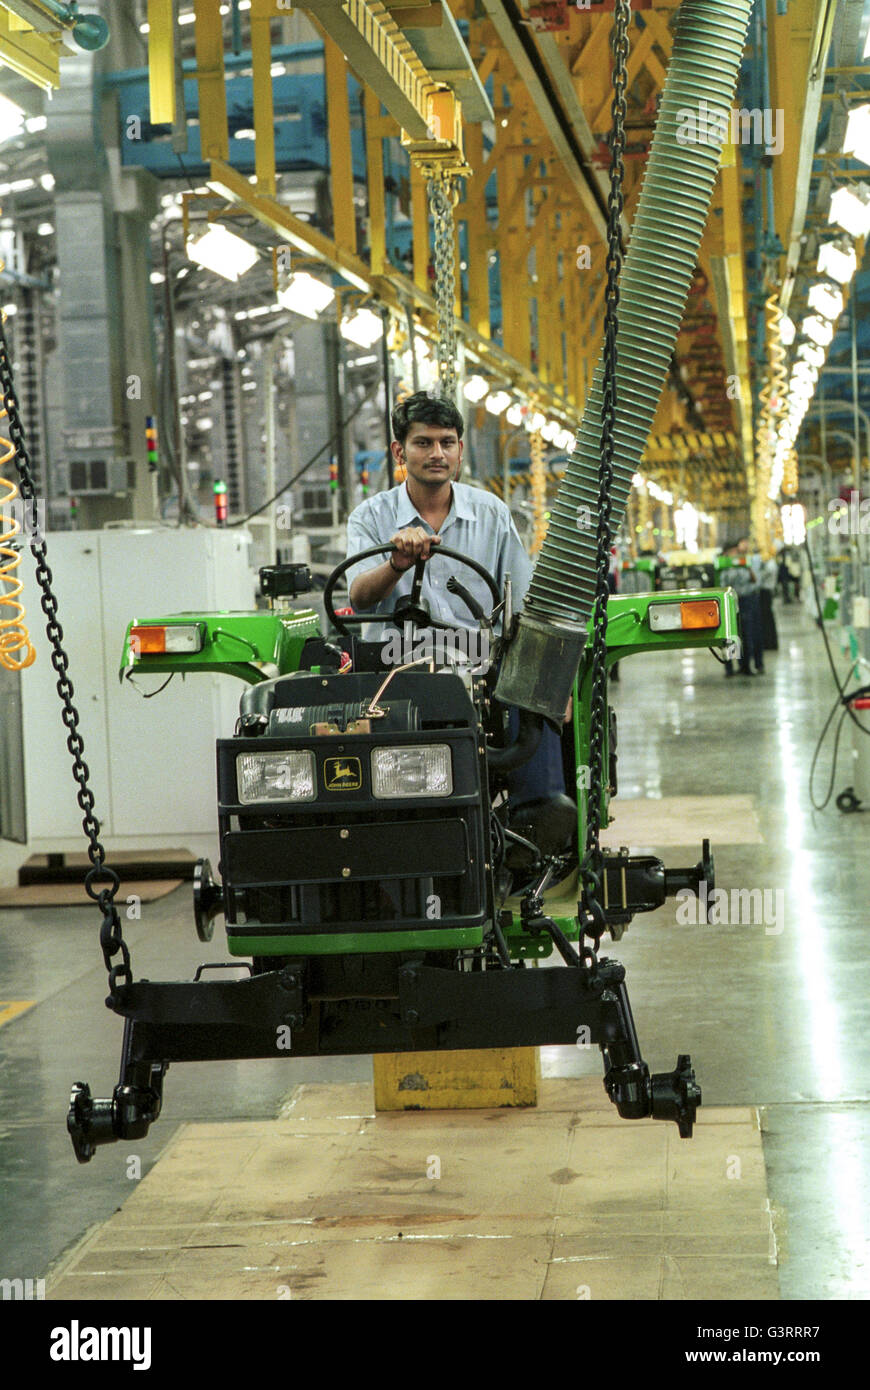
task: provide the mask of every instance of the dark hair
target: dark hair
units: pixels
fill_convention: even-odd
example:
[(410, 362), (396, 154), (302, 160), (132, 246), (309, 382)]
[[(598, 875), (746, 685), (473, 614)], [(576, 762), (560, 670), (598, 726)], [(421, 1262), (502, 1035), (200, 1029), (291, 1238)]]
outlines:
[(456, 406), (448, 398), (431, 395), (425, 391), (419, 391), (407, 397), (395, 406), (391, 413), (392, 428), (395, 438), (400, 444), (404, 444), (412, 424), (423, 423), (456, 430), (457, 436), (461, 440), (464, 428), (464, 420)]

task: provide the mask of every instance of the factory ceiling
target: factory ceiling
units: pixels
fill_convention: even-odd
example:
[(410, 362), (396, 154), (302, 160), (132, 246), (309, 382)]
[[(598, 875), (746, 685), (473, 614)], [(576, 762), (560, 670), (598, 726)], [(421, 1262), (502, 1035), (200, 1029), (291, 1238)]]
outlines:
[[(177, 281), (179, 303), (228, 305), (237, 315), (274, 301), (273, 248), (289, 243), (296, 264), (344, 288), (344, 305), (369, 298), (391, 309), (397, 328), (411, 311), (424, 333), (435, 329), (422, 149), (455, 145), (461, 195), (456, 209), (460, 327), (467, 367), (573, 428), (579, 418), (600, 348), (605, 280), (604, 224), (610, 123), (612, 1), (437, 0), (386, 6), (375, 0), (310, 0), (293, 10), (264, 0), (141, 0), (131, 6), (106, 6), (110, 23), (123, 10), (125, 67), (98, 55), (107, 120), (122, 164), (143, 166), (160, 180), (161, 208), (152, 228), (155, 264)], [(744, 508), (759, 486), (759, 419), (771, 390), (772, 352), (781, 310), (798, 324), (797, 345), (825, 240), (832, 194), (845, 184), (862, 185), (866, 164), (842, 153), (849, 112), (870, 88), (863, 0), (774, 0), (755, 9), (722, 163), (674, 358), (645, 457), (648, 476), (711, 509)], [(672, 46), (677, 2), (634, 0), (630, 37), (623, 238), (629, 240)], [(28, 230), (50, 218), (51, 176), (37, 117), (34, 128), (0, 144), (0, 194), (5, 218)], [(844, 293), (818, 390), (844, 437), (851, 429), (852, 302), (868, 295), (863, 235), (854, 240), (857, 273)], [(233, 285), (187, 263), (184, 237), (209, 219), (224, 221), (261, 252), (256, 270)], [(34, 62), (72, 72), (70, 36), (33, 30)], [(9, 60), (10, 27), (26, 23), (18, 2), (0, 4), (0, 55)], [(433, 118), (433, 96), (446, 87), (457, 99), (457, 130)], [(797, 449), (818, 452), (818, 400), (800, 422)], [(32, 77), (22, 59), (0, 81), (6, 95), (17, 95)], [(51, 274), (51, 238), (43, 235), (31, 261), (37, 275)], [(870, 329), (857, 313), (855, 356), (865, 357)], [(704, 110), (699, 110), (691, 138), (703, 139)], [(124, 138), (138, 113), (139, 139)]]

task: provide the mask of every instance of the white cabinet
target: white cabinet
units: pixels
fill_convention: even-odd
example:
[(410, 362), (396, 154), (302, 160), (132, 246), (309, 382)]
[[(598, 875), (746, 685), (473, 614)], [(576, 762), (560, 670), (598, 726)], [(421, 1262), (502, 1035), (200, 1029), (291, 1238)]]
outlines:
[[(64, 639), (96, 805), (107, 847), (114, 842), (116, 848), (186, 847), (200, 851), (199, 836), (216, 836), (215, 739), (232, 733), (244, 685), (235, 677), (206, 673), (174, 677), (163, 692), (147, 700), (128, 681), (118, 682), (124, 632), (129, 622), (187, 611), (254, 610), (256, 577), (249, 567), (250, 539), (246, 532), (166, 528), (48, 534), (48, 554)], [(21, 674), (28, 851), (86, 849), (49, 647), (40, 613), (32, 563), (22, 566), (31, 634), (38, 662)], [(134, 675), (142, 690), (155, 690), (167, 677)]]

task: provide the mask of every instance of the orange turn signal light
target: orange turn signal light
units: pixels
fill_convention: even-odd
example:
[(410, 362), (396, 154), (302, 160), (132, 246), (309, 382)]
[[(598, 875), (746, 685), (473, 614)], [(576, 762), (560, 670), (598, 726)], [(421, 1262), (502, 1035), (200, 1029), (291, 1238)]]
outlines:
[(681, 625), (683, 629), (702, 629), (717, 628), (720, 624), (720, 610), (718, 600), (713, 599), (683, 601), (680, 605), (681, 615)]
[(164, 626), (149, 625), (147, 626), (132, 626), (130, 630), (130, 644), (131, 650), (135, 655), (164, 654), (166, 649), (165, 634), (166, 630)]
[(189, 624), (131, 624), (129, 642), (131, 652), (134, 657), (163, 654), (187, 654), (199, 652), (203, 649), (205, 636), (205, 626), (202, 622)]

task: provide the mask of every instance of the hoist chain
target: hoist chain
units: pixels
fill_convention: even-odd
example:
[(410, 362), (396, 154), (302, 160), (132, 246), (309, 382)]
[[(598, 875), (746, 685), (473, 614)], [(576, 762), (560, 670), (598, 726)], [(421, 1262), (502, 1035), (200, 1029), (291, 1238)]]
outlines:
[(458, 177), (439, 171), (428, 181), (427, 190), (434, 226), (435, 296), (438, 324), (437, 363), (441, 395), (455, 404), (457, 343), (455, 320), (455, 243), (454, 210), (459, 194)]
[(606, 922), (600, 900), (602, 865), (600, 838), (605, 730), (607, 721), (606, 641), (611, 539), (611, 493), (613, 478), (614, 433), (617, 404), (617, 346), (619, 287), (618, 282), (622, 263), (621, 234), (622, 229), (627, 70), (629, 51), (630, 0), (616, 0), (611, 41), (613, 56), (613, 84), (610, 179), (607, 207), (607, 242), (603, 372), (596, 567), (596, 592), (592, 623), (590, 729), (590, 757), (587, 802), (585, 855), (581, 867), (585, 906), (592, 919), (587, 929), (591, 936), (600, 936)]
[[(129, 950), (122, 936), (121, 922), (113, 899), (121, 883), (118, 875), (105, 864), (105, 852), (99, 838), (100, 824), (94, 813), (94, 798), (89, 783), (89, 769), (83, 758), (84, 746), (79, 727), (79, 714), (74, 703), (74, 689), (68, 674), (68, 657), (63, 646), (63, 631), (57, 619), (57, 602), (52, 589), (52, 573), (47, 563), (45, 537), (35, 527), (30, 536), (30, 546), (36, 565), (36, 577), (42, 591), (41, 606), (46, 617), (46, 631), (52, 650), (51, 661), (58, 678), (57, 689), (63, 705), (62, 720), (68, 732), (67, 745), (73, 761), (73, 775), (78, 786), (77, 801), (84, 815), (82, 824), (88, 840), (88, 855), (93, 867), (87, 872), (84, 885), (88, 896), (98, 904), (103, 915), (100, 942), (112, 992), (121, 984), (132, 982)], [(5, 333), (0, 322), (0, 385), (7, 414), (10, 439), (15, 448), (15, 462), (19, 477), (19, 491), (25, 502), (36, 508), (36, 489), (26, 448)], [(122, 964), (113, 967), (112, 958), (121, 952)]]

